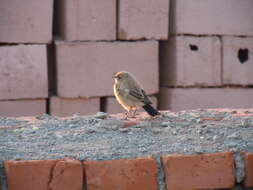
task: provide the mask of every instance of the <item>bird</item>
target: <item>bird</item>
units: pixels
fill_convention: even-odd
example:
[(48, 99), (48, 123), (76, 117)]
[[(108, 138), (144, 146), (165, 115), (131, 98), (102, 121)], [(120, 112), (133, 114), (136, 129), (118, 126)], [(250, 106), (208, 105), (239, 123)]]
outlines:
[(113, 91), (114, 89), (114, 94), (119, 104), (126, 110), (127, 110), (126, 115), (126, 119), (129, 117), (135, 117), (136, 112), (138, 108), (142, 107), (150, 116), (155, 116), (160, 114), (155, 108), (151, 106), (152, 102), (150, 100), (147, 96), (145, 91), (143, 90), (142, 86), (135, 78), (132, 74), (126, 71), (120, 71), (113, 75), (114, 80)]

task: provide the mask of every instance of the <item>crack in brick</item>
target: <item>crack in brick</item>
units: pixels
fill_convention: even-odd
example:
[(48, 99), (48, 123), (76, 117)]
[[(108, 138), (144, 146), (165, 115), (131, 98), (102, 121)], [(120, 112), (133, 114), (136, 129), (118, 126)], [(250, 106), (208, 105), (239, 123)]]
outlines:
[(83, 173), (83, 185), (82, 190), (87, 190), (87, 181), (85, 169), (83, 162), (84, 161), (79, 161), (81, 164), (82, 169)]
[[(65, 173), (66, 172), (68, 176), (70, 170), (71, 171), (73, 168), (73, 166), (78, 162), (79, 166), (80, 164), (80, 168), (82, 171), (83, 174), (83, 165), (81, 161), (75, 159), (65, 158), (63, 159), (57, 160), (51, 168), (50, 171), (50, 175), (49, 180), (47, 184), (48, 190), (51, 190), (60, 189), (63, 187), (62, 184), (66, 179), (67, 181)], [(83, 176), (82, 183), (82, 189), (86, 190), (83, 184), (83, 183), (85, 180), (85, 178)], [(74, 175), (74, 173), (71, 173), (71, 175)], [(74, 165), (73, 164), (74, 163), (75, 163)]]
[(47, 186), (48, 190), (52, 190), (50, 186), (52, 182), (54, 177), (53, 178), (54, 170), (57, 164), (60, 160), (57, 160), (50, 169), (49, 179), (47, 183)]

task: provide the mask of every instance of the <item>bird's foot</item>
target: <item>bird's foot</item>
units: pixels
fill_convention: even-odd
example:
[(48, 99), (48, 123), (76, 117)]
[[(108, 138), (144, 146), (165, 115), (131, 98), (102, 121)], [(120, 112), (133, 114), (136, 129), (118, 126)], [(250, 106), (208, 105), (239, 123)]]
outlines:
[(127, 111), (126, 113), (125, 111), (125, 116), (123, 120), (127, 120), (129, 116)]

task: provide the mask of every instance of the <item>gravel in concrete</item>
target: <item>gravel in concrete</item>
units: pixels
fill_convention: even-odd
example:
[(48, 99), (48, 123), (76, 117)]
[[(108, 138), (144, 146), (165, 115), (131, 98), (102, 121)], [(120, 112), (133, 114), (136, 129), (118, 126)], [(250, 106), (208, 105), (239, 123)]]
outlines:
[(63, 119), (58, 117), (52, 117), (48, 115), (37, 117), (38, 121), (33, 123), (17, 118), (0, 118), (0, 161), (12, 159), (56, 159), (66, 157), (73, 157), (79, 160), (84, 160), (88, 159), (95, 160), (109, 160), (114, 159), (176, 153), (191, 154), (196, 154), (226, 151), (230, 151), (237, 152), (242, 151), (253, 152), (253, 117), (249, 115), (239, 116), (233, 111), (227, 112), (223, 112), (212, 110), (194, 110), (192, 111), (183, 111), (175, 113), (169, 112), (164, 112), (162, 117), (157, 118), (153, 118), (139, 116), (140, 122), (133, 126), (128, 127), (124, 127), (124, 120), (119, 119), (119, 116), (110, 116), (104, 113), (99, 113), (92, 116), (80, 116), (76, 115), (72, 117)]

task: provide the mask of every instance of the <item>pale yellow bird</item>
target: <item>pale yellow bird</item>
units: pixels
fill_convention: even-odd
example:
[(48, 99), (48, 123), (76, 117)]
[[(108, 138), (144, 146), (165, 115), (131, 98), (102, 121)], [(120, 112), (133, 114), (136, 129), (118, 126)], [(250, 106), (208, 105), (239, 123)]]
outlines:
[(156, 110), (156, 109), (151, 106), (152, 102), (150, 101), (142, 87), (138, 81), (128, 72), (124, 71), (119, 71), (121, 72), (116, 73), (113, 77), (115, 81), (114, 86), (114, 94), (117, 100), (121, 105), (127, 112), (126, 118), (132, 116), (130, 117), (134, 117), (137, 109), (141, 107), (150, 115), (153, 116), (161, 114)]

